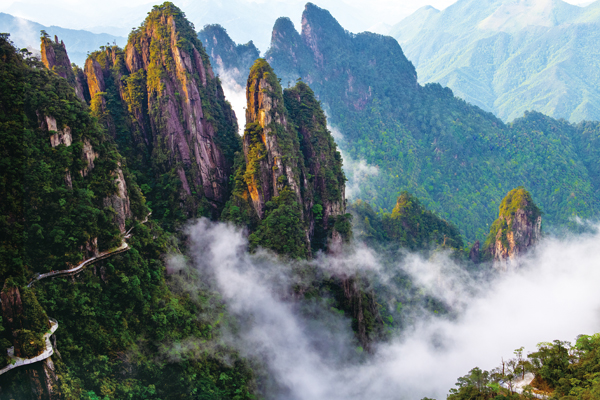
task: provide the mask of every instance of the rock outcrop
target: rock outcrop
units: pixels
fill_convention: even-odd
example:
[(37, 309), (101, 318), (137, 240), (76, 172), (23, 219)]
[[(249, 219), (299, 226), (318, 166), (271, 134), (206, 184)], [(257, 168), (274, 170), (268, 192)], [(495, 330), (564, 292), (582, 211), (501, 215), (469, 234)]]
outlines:
[(123, 172), (119, 164), (119, 167), (112, 174), (115, 178), (114, 182), (116, 186), (116, 193), (104, 199), (104, 207), (111, 207), (115, 212), (114, 221), (117, 225), (121, 233), (125, 233), (126, 229), (125, 224), (127, 218), (131, 218), (132, 214), (130, 206), (130, 202), (125, 179)]
[[(85, 70), (91, 101), (91, 109), (121, 146), (132, 167), (147, 175), (147, 181), (153, 181), (160, 176), (170, 176), (178, 182), (165, 184), (168, 188), (177, 187), (177, 197), (155, 190), (151, 194), (161, 198), (172, 198), (171, 203), (165, 205), (165, 210), (155, 210), (156, 217), (165, 214), (175, 215), (179, 208), (186, 216), (207, 215), (217, 216), (229, 197), (230, 189), (228, 178), (232, 170), (234, 153), (241, 148), (235, 115), (225, 97), (219, 81), (214, 74), (207, 55), (193, 28), (180, 10), (170, 2), (153, 8), (143, 25), (132, 33), (125, 50), (114, 46), (92, 53), (86, 62)], [(128, 132), (127, 136), (118, 136), (123, 132)]]
[(61, 144), (63, 144), (68, 147), (72, 144), (73, 138), (72, 140), (71, 128), (67, 126), (61, 129), (58, 128), (56, 119), (51, 116), (45, 116), (44, 120), (42, 123), (42, 129), (46, 129), (50, 132), (57, 132), (50, 136), (50, 142), (52, 147), (55, 147)]
[[(44, 64), (49, 68), (68, 81), (70, 85), (74, 87), (78, 97), (83, 100), (90, 100), (92, 107), (92, 111), (104, 124), (113, 137), (116, 135), (116, 122), (108, 115), (107, 104), (104, 94), (107, 89), (107, 80), (115, 76), (118, 83), (119, 93), (124, 94), (123, 84), (120, 79), (122, 75), (115, 66), (124, 65), (124, 58), (110, 48), (106, 48), (103, 53), (102, 64), (92, 57), (87, 60), (84, 71), (78, 70), (79, 80), (76, 79), (75, 73), (68, 63), (68, 57), (64, 44), (42, 37), (42, 51)], [(68, 147), (75, 143), (80, 143), (81, 149), (82, 170), (76, 171), (81, 178), (87, 178), (95, 168), (97, 161), (101, 156), (97, 148), (101, 144), (88, 137), (78, 137), (74, 139), (71, 127), (64, 125), (60, 126), (56, 118), (50, 115), (43, 115), (38, 111), (38, 118), (41, 130), (47, 130), (50, 134), (50, 143), (53, 148), (63, 144)], [(125, 224), (127, 219), (132, 217), (131, 206), (124, 173), (121, 162), (117, 160), (115, 169), (108, 172), (107, 179), (111, 179), (115, 187), (114, 193), (110, 194), (102, 200), (102, 207), (114, 211), (114, 221), (122, 234), (126, 232)], [(81, 248), (85, 255), (92, 255), (98, 253), (98, 243), (97, 238), (93, 237)], [(64, 183), (70, 190), (73, 186), (73, 176), (68, 167), (65, 172)], [(85, 88), (81, 87), (80, 82), (85, 83)]]
[(255, 212), (262, 220), (265, 212), (265, 203), (278, 196), (281, 190), (288, 187), (296, 194), (297, 201), (302, 205), (304, 200), (301, 191), (301, 185), (307, 187), (306, 174), (300, 152), (297, 135), (292, 125), (288, 123), (288, 117), (284, 104), (281, 88), (274, 73), (266, 61), (258, 60), (251, 70), (246, 89), (247, 104), (246, 115), (246, 129), (243, 139), (243, 147), (247, 169), (248, 188)]
[(291, 121), (297, 129), (300, 142), (300, 148), (308, 175), (308, 185), (310, 190), (305, 192), (304, 207), (309, 218), (308, 223), (309, 236), (312, 243), (317, 242), (317, 246), (312, 247), (324, 248), (327, 243), (327, 236), (331, 241), (328, 248), (338, 247), (342, 240), (339, 229), (332, 229), (338, 216), (344, 216), (346, 207), (345, 192), (345, 176), (342, 170), (342, 160), (341, 155), (333, 138), (327, 127), (326, 117), (312, 90), (306, 83), (299, 81), (294, 87), (284, 90), (284, 101)]
[(41, 336), (50, 326), (48, 318), (39, 304), (35, 295), (29, 289), (9, 286), (6, 282), (0, 294), (3, 322), (11, 337), (14, 348), (14, 355), (18, 357), (31, 357), (38, 354), (24, 354), (33, 350), (27, 347), (30, 343), (23, 343), (23, 337), (30, 337)]
[(41, 51), (42, 61), (47, 68), (53, 71), (68, 81), (70, 85), (74, 88), (77, 95), (82, 101), (86, 101), (84, 89), (84, 83), (80, 74), (75, 74), (66, 50), (66, 46), (61, 39), (60, 43), (56, 35), (54, 42), (47, 36), (43, 36), (41, 43)]
[[(295, 256), (304, 257), (319, 249), (326, 249), (331, 238), (337, 238), (338, 244), (349, 233), (347, 229), (336, 229), (336, 218), (340, 218), (338, 228), (343, 225), (345, 213), (345, 178), (341, 168), (341, 157), (327, 127), (325, 115), (311, 89), (300, 81), (295, 87), (282, 91), (277, 77), (268, 63), (263, 59), (258, 59), (251, 69), (247, 84), (246, 126), (243, 139), (244, 158), (236, 173), (236, 186), (232, 200), (224, 213), (225, 218), (248, 223), (254, 232), (250, 242), (282, 253), (291, 247), (299, 251)], [(295, 247), (271, 236), (277, 234), (273, 226), (287, 226), (291, 231), (287, 238), (298, 242)], [(296, 224), (288, 222), (297, 219)]]
[(542, 219), (540, 210), (534, 203), (529, 192), (523, 188), (519, 187), (510, 191), (502, 201), (498, 218), (493, 224), (483, 249), (493, 260), (495, 269), (504, 271), (518, 267), (518, 257), (524, 254), (540, 240)]

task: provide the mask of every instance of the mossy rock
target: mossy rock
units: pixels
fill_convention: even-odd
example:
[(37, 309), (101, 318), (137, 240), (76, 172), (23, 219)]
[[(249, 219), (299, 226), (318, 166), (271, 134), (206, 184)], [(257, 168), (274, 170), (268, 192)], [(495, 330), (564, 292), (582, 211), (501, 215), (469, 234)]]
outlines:
[(15, 331), (18, 343), (21, 353), (21, 357), (26, 358), (31, 358), (36, 356), (42, 353), (45, 349), (45, 342), (42, 334), (34, 332), (29, 330), (24, 329)]

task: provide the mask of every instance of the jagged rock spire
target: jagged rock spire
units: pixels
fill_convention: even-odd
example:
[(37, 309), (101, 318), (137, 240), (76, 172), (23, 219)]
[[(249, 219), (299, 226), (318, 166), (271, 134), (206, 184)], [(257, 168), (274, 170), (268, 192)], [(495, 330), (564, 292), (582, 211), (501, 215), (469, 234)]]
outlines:
[(510, 191), (502, 201), (499, 212), (499, 217), (493, 224), (483, 250), (493, 259), (495, 268), (504, 271), (517, 267), (517, 258), (525, 253), (540, 240), (542, 219), (540, 210), (534, 203), (529, 192), (522, 187)]
[[(310, 88), (304, 82), (298, 82), (294, 87), (282, 91), (279, 80), (266, 60), (258, 59), (250, 71), (246, 92), (247, 96), (246, 125), (243, 141), (244, 159), (236, 174), (236, 186), (232, 200), (224, 213), (225, 218), (251, 225), (251, 244), (270, 248), (281, 253), (291, 246), (295, 249), (294, 256), (301, 257), (309, 256), (315, 250), (327, 248), (332, 239), (338, 242), (349, 233), (343, 220), (345, 213), (345, 178), (341, 168), (341, 157), (329, 131), (324, 113)], [(271, 232), (276, 235), (275, 225), (280, 229), (289, 229), (291, 237), (296, 237), (297, 246), (292, 246), (270, 236)]]
[(77, 95), (82, 101), (86, 102), (84, 86), (84, 83), (80, 74), (76, 75), (75, 74), (66, 50), (66, 46), (61, 39), (60, 43), (55, 35), (54, 43), (47, 35), (43, 35), (41, 39), (41, 51), (42, 61), (47, 68), (53, 71), (68, 81), (70, 85), (74, 88)]

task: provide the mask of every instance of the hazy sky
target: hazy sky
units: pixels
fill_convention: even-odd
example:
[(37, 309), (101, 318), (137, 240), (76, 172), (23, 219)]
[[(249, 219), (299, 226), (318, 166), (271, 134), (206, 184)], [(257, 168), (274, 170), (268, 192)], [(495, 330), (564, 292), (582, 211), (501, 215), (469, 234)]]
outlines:
[[(132, 27), (138, 26), (152, 6), (160, 1), (136, 0), (107, 0), (101, 1), (77, 0), (0, 0), (0, 11), (47, 25), (56, 25), (66, 28), (90, 30), (97, 33), (105, 32), (117, 35), (126, 36)], [(182, 9), (199, 30), (204, 24), (219, 23), (225, 27), (236, 42), (244, 42), (252, 39), (264, 53), (269, 43), (271, 29), (277, 17), (284, 16), (290, 17), (298, 28), (306, 0), (175, 0), (174, 3)], [(431, 5), (438, 9), (442, 9), (454, 3), (456, 0), (312, 0), (316, 5), (329, 10), (338, 21), (347, 29), (354, 32), (369, 30), (386, 34), (385, 25), (393, 25), (424, 5)], [(571, 4), (589, 3), (589, 0), (567, 0)]]

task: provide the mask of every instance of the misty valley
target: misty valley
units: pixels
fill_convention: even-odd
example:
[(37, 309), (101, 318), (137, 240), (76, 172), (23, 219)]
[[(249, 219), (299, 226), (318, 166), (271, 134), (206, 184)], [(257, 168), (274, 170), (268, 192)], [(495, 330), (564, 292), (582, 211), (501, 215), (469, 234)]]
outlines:
[[(238, 45), (221, 24), (211, 23), (198, 30), (183, 8), (171, 2), (150, 6), (144, 19), (124, 40), (77, 51), (77, 65), (69, 55), (71, 30), (60, 28), (65, 37), (49, 33), (53, 29), (0, 13), (0, 32), (6, 27), (19, 33), (0, 33), (0, 302), (0, 399), (241, 399), (592, 400), (600, 398), (600, 122), (592, 120), (599, 103), (579, 80), (571, 86), (586, 93), (570, 109), (571, 120), (557, 119), (537, 99), (560, 92), (539, 92), (502, 103), (501, 114), (521, 116), (507, 123), (473, 100), (477, 95), (461, 80), (459, 95), (439, 83), (420, 84), (414, 64), (403, 52), (404, 43), (431, 75), (443, 56), (416, 36), (431, 37), (433, 29), (462, 32), (448, 48), (456, 50), (469, 32), (477, 43), (488, 38), (496, 49), (503, 48), (496, 36), (468, 31), (471, 11), (482, 20), (477, 29), (500, 29), (515, 47), (527, 34), (515, 32), (522, 20), (509, 0), (492, 0), (485, 6), (461, 0), (441, 11), (424, 7), (395, 27), (393, 37), (369, 32), (349, 33), (328, 10), (307, 2), (298, 29), (287, 16), (275, 20), (269, 47), (263, 54), (252, 41)], [(600, 0), (583, 7), (529, 0), (517, 1), (520, 11), (534, 9), (542, 34), (583, 24), (587, 33), (600, 29)], [(585, 76), (599, 76), (592, 49)], [(553, 25), (546, 25), (547, 10), (556, 10)], [(83, 30), (79, 35), (92, 42), (101, 38)]]

